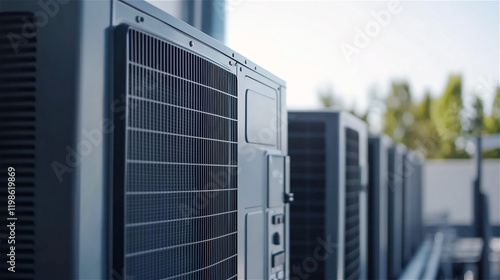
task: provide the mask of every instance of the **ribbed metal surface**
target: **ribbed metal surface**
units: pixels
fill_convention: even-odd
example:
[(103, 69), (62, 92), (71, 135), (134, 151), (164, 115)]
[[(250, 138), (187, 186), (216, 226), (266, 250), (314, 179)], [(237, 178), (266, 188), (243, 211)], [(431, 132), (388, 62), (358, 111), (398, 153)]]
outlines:
[[(33, 23), (35, 19), (32, 13), (0, 13), (0, 180), (2, 184), (2, 190), (0, 194), (0, 204), (2, 208), (0, 212), (0, 220), (2, 224), (0, 228), (0, 279), (33, 279), (34, 275), (35, 239), (34, 222), (35, 162), (35, 108), (36, 78), (35, 74), (37, 30)], [(7, 167), (13, 167), (15, 171), (15, 216), (8, 216), (7, 207), (8, 194), (7, 187)], [(8, 272), (7, 249), (12, 245), (16, 246), (16, 260), (15, 273)], [(9, 232), (6, 226), (8, 217), (17, 217), (15, 231), (15, 244), (8, 244), (7, 240)], [(28, 34), (22, 30), (25, 24), (33, 27)]]
[(124, 249), (126, 275), (139, 279), (237, 279), (237, 83), (236, 76), (205, 59), (158, 38), (130, 28), (128, 40), (128, 78), (126, 136), (125, 223)]
[(368, 144), (368, 224), (368, 270), (367, 279), (387, 279), (387, 265), (388, 261), (387, 257), (388, 251), (388, 220), (389, 216), (388, 209), (388, 159), (389, 143), (388, 139), (383, 136), (370, 137)]
[(415, 188), (416, 194), (415, 205), (416, 203), (415, 220), (415, 229), (414, 227), (415, 236), (414, 245), (417, 251), (417, 249), (423, 241), (423, 236), (424, 236), (423, 232), (424, 228), (422, 223), (423, 207), (423, 191), (422, 187), (423, 175), (423, 169), (422, 162), (419, 162), (416, 169), (416, 183)]
[[(297, 266), (301, 267), (304, 260), (309, 257), (313, 257), (318, 244), (317, 238), (325, 239), (325, 223), (326, 165), (325, 158), (326, 154), (325, 139), (325, 124), (321, 122), (297, 122), (289, 121), (289, 154), (291, 158), (291, 178), (291, 190), (297, 198), (291, 205), (290, 232), (291, 251), (290, 260), (291, 267)], [(325, 279), (325, 262), (319, 260), (317, 269), (308, 273), (310, 279)]]
[(358, 132), (350, 128), (346, 128), (345, 151), (345, 178), (346, 182), (345, 187), (345, 237), (344, 250), (345, 254), (344, 259), (344, 279), (358, 279), (360, 275), (360, 214), (359, 193), (361, 185), (361, 170), (359, 166), (359, 136)]
[(412, 220), (412, 213), (415, 209), (412, 209), (413, 202), (415, 198), (412, 196), (414, 172), (413, 168), (412, 163), (409, 157), (409, 153), (407, 152), (404, 157), (403, 167), (403, 171), (404, 179), (403, 177), (402, 197), (403, 205), (402, 210), (403, 214), (402, 231), (402, 254), (401, 256), (403, 268), (410, 262), (412, 255), (412, 232), (411, 228)]
[(369, 160), (368, 169), (368, 183), (369, 205), (368, 207), (370, 210), (368, 214), (369, 218), (368, 226), (369, 234), (368, 239), (369, 243), (368, 248), (368, 276), (373, 278), (380, 277), (381, 266), (387, 265), (381, 261), (380, 254), (381, 246), (380, 237), (381, 217), (379, 192), (381, 192), (382, 187), (378, 184), (380, 184), (379, 176), (384, 176), (376, 173), (381, 171), (380, 148), (375, 141), (369, 141), (368, 156)]
[(409, 158), (408, 177), (408, 181), (411, 181), (410, 187), (407, 191), (409, 192), (406, 197), (409, 197), (410, 209), (410, 230), (411, 234), (410, 238), (411, 244), (411, 254), (412, 256), (417, 252), (421, 245), (422, 239), (422, 164), (419, 158), (415, 154)]
[(402, 239), (403, 219), (403, 182), (404, 178), (403, 163), (403, 155), (397, 148), (392, 147), (389, 152), (389, 166), (388, 170), (389, 178), (389, 194), (388, 198), (389, 204), (388, 210), (389, 214), (388, 226), (389, 224), (388, 241), (388, 279), (396, 279), (400, 276), (402, 269), (402, 247), (403, 243)]

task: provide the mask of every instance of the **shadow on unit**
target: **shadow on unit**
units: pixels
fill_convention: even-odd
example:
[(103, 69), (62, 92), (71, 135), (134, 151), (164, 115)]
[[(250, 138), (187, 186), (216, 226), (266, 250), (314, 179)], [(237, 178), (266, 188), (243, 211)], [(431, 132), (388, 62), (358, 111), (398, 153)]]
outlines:
[(291, 279), (303, 279), (307, 276), (311, 279), (365, 279), (367, 267), (367, 189), (367, 131), (365, 123), (348, 113), (333, 111), (301, 112), (289, 112), (288, 118), (289, 124), (289, 152), (291, 159), (291, 190), (295, 195), (295, 200), (291, 207), (290, 238), (291, 249), (290, 261)]
[[(288, 277), (288, 203), (289, 198), (285, 93), (285, 82), (210, 37), (143, 1), (2, 1), (0, 8), (0, 77), (0, 161), (2, 168), (14, 167), (16, 171), (16, 274), (8, 272), (6, 254), (0, 255), (0, 279), (284, 279)], [(1, 242), (1, 252), (6, 252), (7, 243)], [(6, 192), (0, 195), (1, 201), (8, 201)], [(5, 222), (7, 213), (1, 212), (0, 219)], [(8, 234), (3, 226), (0, 234)]]
[(423, 164), (423, 159), (414, 151), (407, 151), (404, 156), (404, 174), (403, 197), (403, 255), (402, 259), (404, 263), (402, 264), (405, 266), (409, 263), (421, 245), (423, 238), (422, 213), (422, 182), (423, 176), (422, 172)]
[(389, 150), (393, 143), (387, 135), (381, 136), (370, 136), (368, 143), (368, 157), (369, 161), (368, 166), (368, 221), (368, 279), (388, 279), (387, 268), (389, 242), (388, 234), (389, 228)]
[(400, 144), (395, 144), (389, 149), (388, 172), (389, 187), (388, 202), (389, 203), (388, 210), (388, 241), (388, 267), (387, 271), (388, 275), (388, 279), (397, 279), (402, 272), (404, 266), (403, 261), (403, 200), (404, 172), (403, 165), (406, 148)]

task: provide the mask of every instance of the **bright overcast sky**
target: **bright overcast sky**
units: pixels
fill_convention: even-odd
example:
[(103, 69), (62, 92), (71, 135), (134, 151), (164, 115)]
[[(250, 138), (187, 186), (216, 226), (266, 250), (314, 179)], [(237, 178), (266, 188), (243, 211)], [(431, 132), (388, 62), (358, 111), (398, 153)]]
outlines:
[[(363, 111), (368, 105), (368, 91), (374, 87), (381, 97), (386, 95), (392, 80), (408, 80), (415, 98), (420, 100), (427, 88), (435, 96), (443, 92), (449, 73), (462, 73), (464, 80), (465, 94), (478, 89), (486, 104), (486, 110), (490, 112), (493, 93), (492, 89), (499, 81), (499, 17), (500, 9), (498, 1), (480, 2), (475, 1), (417, 2), (400, 2), (400, 12), (392, 15), (389, 23), (382, 27), (359, 52), (350, 56), (350, 63), (345, 57), (341, 47), (343, 43), (353, 45), (357, 27), (362, 30), (374, 19), (372, 12), (387, 11), (389, 1), (264, 1), (249, 1), (227, 0), (226, 42), (229, 46), (287, 81), (288, 103), (289, 108), (315, 108), (320, 106), (316, 92), (321, 85), (331, 84), (337, 96), (341, 96), (348, 107)], [(371, 29), (376, 33), (376, 26)]]

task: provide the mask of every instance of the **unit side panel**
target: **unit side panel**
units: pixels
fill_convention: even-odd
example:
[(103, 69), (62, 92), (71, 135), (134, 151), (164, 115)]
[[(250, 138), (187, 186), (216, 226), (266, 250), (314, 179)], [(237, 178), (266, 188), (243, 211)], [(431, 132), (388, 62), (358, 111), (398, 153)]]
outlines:
[(325, 222), (328, 235), (331, 235), (332, 239), (336, 246), (333, 250), (333, 258), (327, 262), (326, 273), (328, 279), (344, 279), (344, 275), (345, 239), (345, 217), (346, 212), (345, 204), (346, 190), (345, 186), (346, 178), (346, 167), (345, 163), (346, 149), (345, 130), (342, 124), (342, 119), (340, 111), (334, 113), (330, 113), (326, 119), (327, 123), (327, 164), (328, 168), (327, 177), (327, 214), (329, 218)]
[(388, 175), (389, 193), (388, 197), (389, 207), (389, 234), (388, 273), (388, 279), (397, 279), (402, 271), (402, 251), (403, 242), (402, 238), (403, 222), (403, 181), (404, 177), (403, 164), (403, 152), (397, 145), (390, 147), (389, 154), (389, 166)]
[[(237, 65), (238, 72), (239, 116), (240, 120), (238, 130), (238, 162), (241, 172), (239, 173), (238, 218), (239, 243), (238, 250), (238, 255), (247, 255), (259, 248), (261, 244), (265, 244), (260, 259), (242, 259), (238, 261), (238, 275), (244, 275), (249, 279), (284, 279), (289, 270), (287, 266), (288, 254), (286, 250), (288, 243), (288, 226), (286, 222), (288, 207), (285, 200), (285, 193), (287, 186), (286, 177), (288, 172), (286, 160), (286, 146), (282, 145), (281, 139), (286, 133), (282, 126), (282, 116), (286, 114), (286, 110), (283, 106), (286, 92), (280, 90), (285, 87), (255, 72), (243, 65)], [(255, 229), (263, 229), (260, 241), (248, 236), (255, 233)], [(254, 213), (262, 213), (264, 219), (249, 219), (253, 224), (248, 224), (249, 218)], [(253, 240), (255, 244), (244, 244), (244, 240)]]
[(388, 224), (388, 147), (381, 137), (374, 137), (369, 139), (369, 181), (368, 185), (369, 203), (369, 222), (368, 239), (369, 243), (368, 252), (368, 271), (369, 269), (368, 277), (376, 279), (387, 279)]

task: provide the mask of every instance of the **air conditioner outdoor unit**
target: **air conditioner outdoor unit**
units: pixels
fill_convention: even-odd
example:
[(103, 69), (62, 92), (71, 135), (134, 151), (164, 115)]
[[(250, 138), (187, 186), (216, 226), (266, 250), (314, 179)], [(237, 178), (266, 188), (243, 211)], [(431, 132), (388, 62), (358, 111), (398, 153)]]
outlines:
[(404, 186), (403, 190), (404, 194), (404, 206), (403, 210), (404, 214), (403, 249), (404, 254), (403, 255), (405, 263), (409, 262), (417, 251), (421, 241), (422, 241), (422, 223), (421, 219), (422, 205), (422, 158), (414, 151), (408, 151), (405, 155), (404, 161), (405, 175)]
[[(288, 195), (288, 175), (285, 82), (210, 37), (143, 1), (74, 1), (50, 0), (46, 1), (1, 1), (0, 6), (0, 161), (4, 182), (9, 167), (15, 170), (15, 215), (15, 250), (7, 244), (7, 226), (0, 225), (0, 279), (288, 279)], [(2, 204), (7, 210), (8, 192), (0, 193)], [(15, 262), (8, 263), (7, 250), (15, 252)], [(7, 211), (0, 211), (0, 221), (7, 221)], [(15, 274), (7, 269), (15, 265)]]
[(389, 213), (388, 209), (389, 193), (389, 152), (392, 142), (388, 136), (384, 135), (380, 136), (371, 136), (368, 141), (368, 210), (368, 279), (387, 279), (388, 243), (388, 225)]
[(388, 279), (397, 279), (401, 273), (403, 268), (403, 189), (405, 177), (403, 164), (406, 148), (400, 144), (394, 144), (389, 150), (389, 164), (388, 168), (389, 192), (389, 197), (388, 201), (389, 205), (388, 212), (389, 216), (388, 222), (389, 226), (388, 239), (388, 271), (387, 269)]
[(367, 196), (366, 192), (367, 180), (367, 131), (365, 123), (348, 113), (332, 111), (289, 112), (289, 152), (291, 159), (291, 190), (295, 195), (295, 200), (291, 207), (290, 237), (291, 251), (290, 260), (291, 279), (326, 279), (366, 279), (367, 253)]
[(424, 168), (425, 160), (422, 156), (418, 156), (415, 165), (416, 169), (415, 174), (416, 174), (415, 185), (416, 198), (415, 202), (416, 206), (414, 228), (415, 226), (414, 232), (416, 233), (414, 241), (414, 251), (416, 252), (424, 240), (425, 238), (424, 228), (423, 221), (423, 214), (424, 200), (423, 202), (424, 194)]

